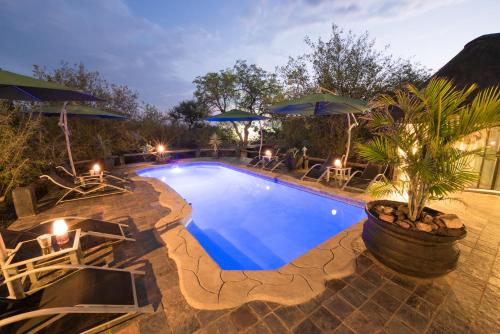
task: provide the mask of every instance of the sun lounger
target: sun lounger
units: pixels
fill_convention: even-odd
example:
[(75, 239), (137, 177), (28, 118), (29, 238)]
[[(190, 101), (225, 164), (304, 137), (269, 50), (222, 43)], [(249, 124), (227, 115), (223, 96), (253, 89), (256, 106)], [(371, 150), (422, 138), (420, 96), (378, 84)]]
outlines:
[[(86, 183), (86, 181), (93, 180), (98, 180), (101, 178), (97, 175), (91, 175), (89, 172), (77, 175), (76, 177), (63, 166), (57, 166), (55, 170), (59, 171), (67, 176), (74, 178), (80, 183)], [(121, 178), (106, 171), (102, 171), (102, 176), (104, 179), (108, 179), (108, 180), (120, 183), (125, 183), (129, 181), (125, 178)]]
[[(21, 299), (0, 298), (0, 334), (23, 334), (40, 332), (53, 334), (74, 333), (87, 333), (105, 330), (140, 313), (152, 312), (151, 305), (141, 307), (138, 301), (134, 276), (143, 273), (117, 269), (82, 266), (54, 266), (37, 269), (38, 272), (62, 269), (75, 271), (49, 284), (27, 292), (25, 297)], [(2, 286), (15, 280), (19, 280), (30, 273), (24, 273), (11, 277), (2, 283)]]
[(387, 169), (387, 166), (384, 167), (380, 165), (372, 163), (368, 163), (366, 167), (363, 171), (357, 171), (353, 173), (341, 189), (348, 189), (355, 190), (363, 192), (367, 190), (370, 185), (374, 182), (380, 179), (385, 177), (384, 175)]
[(57, 201), (56, 205), (63, 202), (92, 198), (127, 192), (131, 191), (123, 187), (104, 180), (101, 182), (98, 180), (89, 180), (83, 184), (75, 184), (69, 180), (63, 178), (56, 174), (51, 174), (49, 175), (43, 175), (39, 177), (48, 180), (60, 188), (66, 190), (63, 196)]
[(301, 180), (313, 180), (317, 182), (320, 182), (327, 174), (328, 170), (328, 166), (327, 162), (322, 164), (316, 164), (309, 168), (306, 172), (301, 178)]
[(253, 158), (252, 158), (250, 162), (248, 162), (246, 166), (249, 167), (256, 167), (263, 159), (262, 155), (261, 157), (257, 156)]
[(269, 160), (265, 165), (264, 163), (263, 169), (271, 171), (273, 171), (278, 168), (284, 166), (285, 166), (285, 159), (279, 159), (278, 157), (274, 157), (276, 158)]
[(37, 237), (43, 234), (52, 234), (52, 222), (58, 219), (64, 219), (68, 226), (69, 230), (73, 230), (80, 229), (82, 237), (87, 237), (85, 236), (103, 238), (104, 240), (119, 241), (135, 241), (130, 236), (127, 225), (123, 224), (100, 220), (81, 217), (69, 216), (71, 217), (60, 217), (41, 222), (36, 226), (20, 231), (5, 229), (0, 231), (4, 240), (5, 245), (7, 249), (14, 249), (19, 242), (35, 239)]

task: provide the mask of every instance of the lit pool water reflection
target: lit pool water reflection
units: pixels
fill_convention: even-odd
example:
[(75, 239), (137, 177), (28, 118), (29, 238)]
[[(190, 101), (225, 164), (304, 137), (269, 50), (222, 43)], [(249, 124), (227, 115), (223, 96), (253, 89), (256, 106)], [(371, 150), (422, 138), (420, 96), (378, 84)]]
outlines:
[(364, 209), (334, 199), (330, 197), (265, 177), (259, 176), (231, 167), (215, 163), (187, 163), (137, 171), (139, 175), (158, 179), (166, 183), (175, 190), (192, 205), (192, 220), (186, 227), (223, 270), (271, 270), (279, 268), (332, 237), (365, 217)]

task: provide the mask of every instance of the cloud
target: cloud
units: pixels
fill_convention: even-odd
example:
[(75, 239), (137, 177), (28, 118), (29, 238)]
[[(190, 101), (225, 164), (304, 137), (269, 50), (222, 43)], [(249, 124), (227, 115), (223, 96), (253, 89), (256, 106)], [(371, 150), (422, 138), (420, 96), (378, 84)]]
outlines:
[(192, 94), (192, 73), (183, 66), (187, 62), (196, 63), (192, 50), (193, 45), (203, 48), (206, 43), (217, 37), (199, 27), (193, 28), (180, 27), (166, 28), (144, 18), (135, 16), (121, 0), (61, 1), (56, 0), (42, 1), (0, 1), (1, 12), (0, 17), (0, 39), (5, 46), (0, 55), (0, 63), (14, 70), (29, 74), (32, 64), (46, 65), (50, 68), (55, 68), (62, 59), (71, 63), (82, 61), (88, 68), (98, 70), (111, 82), (129, 85), (139, 91), (142, 99), (162, 106), (169, 106), (183, 98), (190, 98)]
[[(284, 64), (289, 56), (303, 53), (308, 49), (303, 40), (306, 35), (314, 38), (328, 36), (332, 22), (348, 28), (354, 26), (364, 30), (368, 23), (397, 21), (457, 1), (449, 0), (270, 0), (250, 1), (247, 7), (242, 3), (233, 14), (222, 18), (215, 16), (216, 10), (202, 14), (203, 19), (190, 24), (183, 24), (182, 17), (188, 18), (191, 13), (188, 5), (179, 15), (178, 24), (162, 24), (147, 16), (142, 16), (133, 10), (122, 0), (97, 0), (75, 1), (51, 0), (22, 0), (18, 1), (0, 0), (0, 38), (2, 45), (0, 64), (7, 69), (29, 74), (33, 64), (46, 65), (50, 68), (57, 67), (61, 59), (71, 63), (82, 62), (91, 70), (98, 70), (109, 82), (128, 85), (139, 92), (142, 100), (163, 107), (168, 107), (183, 99), (191, 98), (193, 89), (192, 80), (198, 75), (232, 66), (237, 59), (245, 59), (271, 71), (278, 65)], [(211, 23), (224, 19), (224, 24), (217, 28)]]

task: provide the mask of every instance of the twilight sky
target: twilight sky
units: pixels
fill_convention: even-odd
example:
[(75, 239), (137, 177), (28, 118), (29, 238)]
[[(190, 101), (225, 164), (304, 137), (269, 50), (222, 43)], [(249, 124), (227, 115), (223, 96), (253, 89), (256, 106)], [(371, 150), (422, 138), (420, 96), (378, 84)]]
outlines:
[(436, 71), (463, 48), (464, 44), (482, 34), (500, 32), (500, 0), (184, 0), (180, 1), (146, 0), (0, 0), (0, 68), (31, 76), (32, 64), (44, 65), (50, 69), (58, 66), (61, 60), (71, 63), (83, 62), (89, 70), (98, 70), (109, 82), (128, 85), (139, 91), (141, 100), (168, 108), (180, 100), (192, 97), (194, 77), (232, 66), (236, 59), (245, 59), (272, 72), (276, 66), (285, 64), (289, 55), (296, 56), (307, 50), (303, 39), (307, 35), (314, 39), (328, 37), (332, 23), (359, 34), (367, 30), (381, 48), (389, 43), (392, 55), (411, 58)]

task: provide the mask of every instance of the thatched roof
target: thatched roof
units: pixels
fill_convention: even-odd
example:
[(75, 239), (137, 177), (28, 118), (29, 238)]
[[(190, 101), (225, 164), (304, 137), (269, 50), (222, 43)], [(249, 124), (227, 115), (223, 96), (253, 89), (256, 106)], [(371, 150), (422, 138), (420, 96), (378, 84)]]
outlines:
[(500, 85), (500, 33), (494, 33), (481, 36), (471, 41), (465, 45), (463, 50), (460, 52), (431, 77), (445, 77), (453, 80), (459, 89), (472, 84), (476, 83), (480, 89), (496, 85)]

